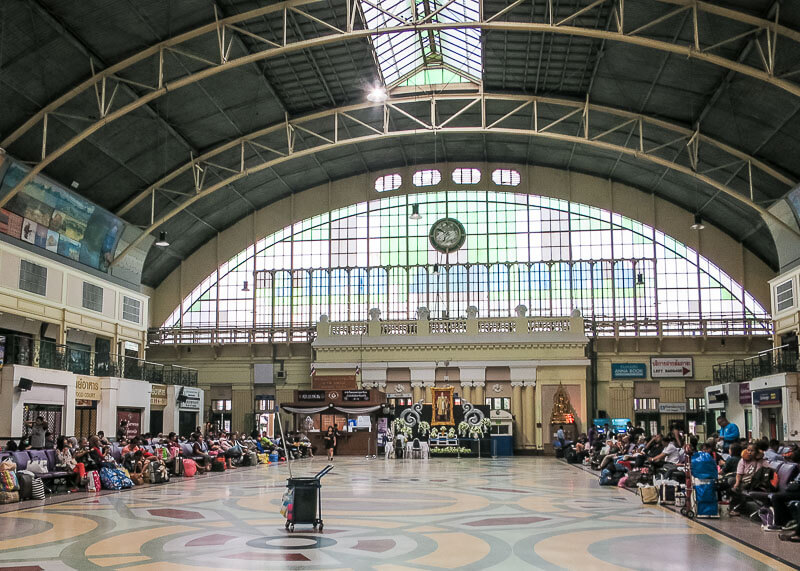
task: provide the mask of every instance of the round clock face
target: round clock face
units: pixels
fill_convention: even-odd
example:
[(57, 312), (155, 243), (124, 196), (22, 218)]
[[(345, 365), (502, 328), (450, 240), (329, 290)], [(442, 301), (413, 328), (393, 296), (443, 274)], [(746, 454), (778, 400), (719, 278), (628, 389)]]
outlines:
[(429, 239), (432, 246), (439, 251), (446, 253), (452, 252), (459, 249), (465, 243), (466, 233), (464, 227), (458, 220), (451, 218), (442, 218), (434, 223), (431, 227), (429, 234)]

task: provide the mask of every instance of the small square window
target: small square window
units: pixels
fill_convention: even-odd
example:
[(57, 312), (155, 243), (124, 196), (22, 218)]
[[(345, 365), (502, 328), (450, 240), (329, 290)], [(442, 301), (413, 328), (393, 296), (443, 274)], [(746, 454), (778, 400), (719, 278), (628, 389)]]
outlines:
[(19, 289), (43, 296), (46, 295), (47, 268), (21, 259), (19, 283)]
[(103, 288), (87, 282), (83, 282), (83, 297), (82, 306), (93, 311), (102, 312), (103, 306)]

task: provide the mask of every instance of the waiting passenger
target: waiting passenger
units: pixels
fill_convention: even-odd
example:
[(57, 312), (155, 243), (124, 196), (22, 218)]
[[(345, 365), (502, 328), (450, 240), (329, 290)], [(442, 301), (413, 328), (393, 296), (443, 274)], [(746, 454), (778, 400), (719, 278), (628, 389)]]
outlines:
[(764, 453), (764, 458), (769, 462), (780, 461), (784, 461), (784, 457), (779, 453), (780, 442), (776, 439), (771, 439), (768, 444), (768, 446)]
[(77, 491), (77, 487), (83, 481), (86, 476), (86, 472), (84, 464), (76, 461), (73, 456), (69, 446), (66, 436), (63, 435), (58, 438), (55, 449), (56, 461), (56, 468), (68, 472), (73, 472), (70, 477), (72, 484), (72, 492)]
[(736, 516), (740, 515), (740, 510), (744, 503), (744, 498), (742, 493), (751, 489), (752, 481), (758, 469), (764, 467), (768, 467), (768, 463), (764, 460), (763, 453), (755, 444), (750, 444), (742, 453), (741, 461), (738, 463), (735, 482), (731, 490), (732, 494), (731, 507), (729, 514), (731, 516)]

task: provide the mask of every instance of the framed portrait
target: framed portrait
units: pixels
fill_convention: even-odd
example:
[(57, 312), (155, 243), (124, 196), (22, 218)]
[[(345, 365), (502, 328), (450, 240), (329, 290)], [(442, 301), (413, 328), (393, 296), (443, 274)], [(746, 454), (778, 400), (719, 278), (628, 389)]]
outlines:
[(454, 425), (454, 415), (453, 411), (454, 401), (454, 387), (448, 387), (446, 388), (432, 388), (432, 426), (445, 425)]

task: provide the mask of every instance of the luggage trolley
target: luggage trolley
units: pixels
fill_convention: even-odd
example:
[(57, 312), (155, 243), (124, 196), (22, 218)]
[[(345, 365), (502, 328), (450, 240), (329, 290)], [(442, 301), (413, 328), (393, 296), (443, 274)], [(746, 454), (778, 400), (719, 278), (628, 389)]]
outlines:
[(314, 476), (310, 477), (291, 477), (287, 479), (287, 493), (291, 495), (292, 499), (286, 512), (286, 519), (285, 528), (290, 531), (294, 531), (295, 524), (302, 524), (313, 525), (314, 530), (323, 531), (323, 524), (321, 506), (321, 478), (333, 469), (333, 465), (328, 465)]

